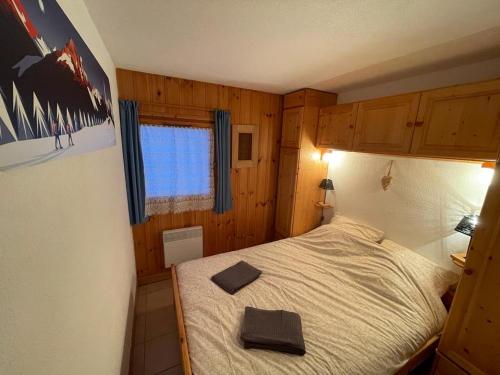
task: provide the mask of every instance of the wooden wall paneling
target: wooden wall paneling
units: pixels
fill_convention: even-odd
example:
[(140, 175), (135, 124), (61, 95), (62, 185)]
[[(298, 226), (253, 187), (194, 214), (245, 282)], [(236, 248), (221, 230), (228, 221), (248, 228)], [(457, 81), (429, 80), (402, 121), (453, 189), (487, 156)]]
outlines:
[(184, 79), (180, 79), (180, 105), (183, 106), (193, 106), (193, 85), (194, 87), (193, 81), (188, 80)]
[(230, 96), (229, 87), (222, 85), (218, 86), (218, 105), (219, 109), (229, 110)]
[(237, 180), (237, 193), (235, 212), (235, 225), (236, 229), (235, 240), (235, 248), (237, 249), (244, 248), (246, 241), (247, 219), (247, 208), (248, 198), (247, 194), (248, 178), (248, 168), (235, 169)]
[(160, 104), (165, 104), (166, 102), (165, 87), (164, 78), (163, 76), (150, 74), (148, 77), (148, 81), (150, 98), (150, 102)]
[(158, 262), (157, 249), (159, 245), (159, 235), (157, 223), (157, 218), (154, 216), (150, 217), (145, 227), (146, 245), (146, 257), (148, 272), (148, 274), (153, 274), (159, 272), (163, 269), (163, 264)]
[(211, 211), (202, 211), (154, 216), (148, 222), (133, 227), (137, 269), (139, 278), (154, 275), (164, 270), (162, 234), (164, 230), (182, 228), (197, 225), (203, 226), (204, 236), (204, 255), (206, 256), (237, 249), (272, 240), (276, 191), (277, 165), (279, 158), (279, 141), (281, 134), (281, 122), (282, 96), (208, 83), (117, 69), (119, 97), (139, 101), (140, 120), (158, 124), (180, 124), (206, 127), (213, 126), (213, 109), (219, 108), (231, 111), (232, 124), (251, 124), (259, 127), (259, 161), (255, 167), (238, 171), (231, 169), (231, 181), (233, 188), (233, 209), (221, 215), (216, 214)]
[[(236, 249), (243, 248), (245, 243), (246, 228), (247, 188), (247, 178), (248, 168), (235, 169), (234, 164), (233, 166), (235, 177), (235, 182), (233, 195), (236, 197), (234, 211), (235, 226), (234, 245)], [(242, 90), (230, 87), (229, 90), (229, 109), (231, 113), (231, 120), (234, 132), (234, 126), (241, 124), (240, 119), (241, 105), (240, 98)]]
[(120, 99), (128, 99), (130, 100), (135, 99), (134, 81), (133, 78), (134, 72), (127, 70), (117, 69), (117, 83), (119, 95)]
[(273, 111), (272, 95), (264, 94), (262, 96), (261, 124), (267, 128), (267, 137), (262, 141), (265, 142), (266, 155), (264, 160), (266, 160), (265, 165), (262, 169), (263, 177), (262, 175), (263, 181), (259, 181), (266, 199), (263, 208), (263, 216), (260, 229), (259, 230), (264, 231), (263, 236), (263, 242), (268, 242), (268, 229), (274, 225), (274, 213), (273, 206), (275, 197), (276, 187), (274, 183), (277, 178), (277, 171), (271, 180), (270, 174), (273, 169), (272, 166), (272, 157), (273, 127)]
[(144, 103), (150, 103), (150, 98), (149, 85), (148, 78), (149, 74), (146, 74), (138, 72), (134, 72), (133, 75), (134, 99), (139, 102)]
[[(233, 168), (236, 175), (236, 186), (237, 186), (235, 194), (235, 224), (236, 228), (235, 241), (235, 248), (236, 250), (244, 248), (246, 241), (247, 219), (247, 212), (248, 198), (247, 194), (248, 186), (248, 168), (235, 169), (234, 164)], [(232, 125), (241, 124), (241, 91), (245, 91), (237, 88), (230, 88), (230, 106)]]
[(214, 84), (209, 83), (205, 83), (205, 104), (206, 108), (211, 109), (215, 109), (219, 108), (218, 95), (218, 86)]
[[(245, 234), (245, 243), (243, 247), (248, 247), (255, 244), (256, 234), (255, 235), (256, 220), (255, 216), (256, 210), (256, 198), (257, 182), (258, 160), (257, 161), (257, 165), (253, 167), (247, 168), (247, 184), (246, 189), (247, 193), (246, 206), (246, 226), (244, 236)], [(260, 131), (259, 123), (252, 124), (252, 111), (256, 109), (252, 107), (251, 97), (252, 99), (252, 92), (249, 90), (242, 89), (240, 95), (240, 124), (247, 125), (253, 125), (258, 127), (257, 131)], [(260, 138), (260, 133), (256, 141), (258, 146)]]
[[(233, 186), (237, 187), (238, 194), (233, 194), (233, 210), (227, 213), (229, 217), (226, 228), (227, 232), (228, 246), (224, 251), (230, 251), (244, 247), (240, 245), (244, 242), (244, 231), (246, 227), (246, 217), (242, 211), (246, 205), (246, 170), (243, 174), (233, 166), (232, 173)], [(241, 89), (232, 87), (228, 87), (228, 105), (227, 109), (231, 112), (231, 122), (232, 126), (240, 123), (240, 119), (241, 105), (240, 101)]]
[(216, 233), (218, 225), (217, 220), (217, 215), (211, 209), (207, 215), (208, 217), (208, 228), (204, 228), (204, 236), (209, 238), (207, 240), (208, 248), (204, 248), (204, 256), (216, 255), (217, 251), (217, 238)]
[[(163, 241), (163, 231), (169, 230), (174, 228), (173, 223), (173, 219), (172, 215), (160, 215), (159, 217), (158, 215), (159, 223), (159, 234), (158, 234), (161, 240), (162, 243)], [(161, 244), (161, 250), (163, 254), (163, 244)], [(163, 258), (164, 260), (164, 255)]]
[(145, 224), (141, 225), (133, 225), (132, 228), (134, 244), (136, 265), (136, 270), (138, 277), (140, 277), (148, 275), (147, 263), (146, 254), (147, 254), (145, 240), (146, 242), (145, 229)]
[(269, 145), (268, 141), (271, 133), (271, 124), (266, 112), (270, 108), (268, 95), (255, 93), (252, 97), (252, 121), (260, 124), (259, 135), (259, 152), (257, 174), (257, 182), (256, 195), (257, 195), (255, 216), (256, 222), (256, 243), (264, 243), (266, 236), (265, 226), (266, 216), (266, 207), (268, 204), (268, 173), (270, 156)]
[(281, 141), (282, 111), (282, 97), (275, 96), (271, 96), (270, 101), (270, 116), (271, 126), (270, 131), (271, 133), (268, 138), (270, 154), (270, 158), (268, 162), (268, 175), (267, 180), (268, 194), (268, 203), (266, 206), (266, 212), (267, 216), (266, 225), (267, 231), (266, 238), (266, 242), (272, 241), (274, 238), (274, 225), (277, 195), (277, 190), (280, 150)]
[(165, 86), (167, 94), (166, 99), (167, 99), (167, 103), (173, 105), (180, 105), (180, 81), (182, 81), (178, 78), (170, 77), (165, 77)]
[(206, 85), (204, 82), (194, 81), (193, 84), (193, 105), (196, 106), (205, 108), (206, 96)]
[(253, 246), (256, 242), (256, 216), (255, 218), (256, 210), (257, 170), (257, 168), (248, 168), (247, 181), (247, 195), (246, 218), (246, 223), (247, 225), (245, 233), (245, 243), (244, 247)]

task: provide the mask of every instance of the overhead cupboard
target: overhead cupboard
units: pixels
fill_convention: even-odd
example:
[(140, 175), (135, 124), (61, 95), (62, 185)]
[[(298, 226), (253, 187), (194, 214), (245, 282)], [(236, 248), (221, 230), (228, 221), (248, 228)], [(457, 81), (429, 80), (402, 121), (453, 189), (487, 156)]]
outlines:
[(420, 92), (380, 98), (354, 103), (330, 106), (321, 108), (316, 146), (322, 148), (331, 148), (351, 151), (429, 157), (475, 160), (496, 160), (500, 142), (500, 80), (483, 82), (456, 86)]

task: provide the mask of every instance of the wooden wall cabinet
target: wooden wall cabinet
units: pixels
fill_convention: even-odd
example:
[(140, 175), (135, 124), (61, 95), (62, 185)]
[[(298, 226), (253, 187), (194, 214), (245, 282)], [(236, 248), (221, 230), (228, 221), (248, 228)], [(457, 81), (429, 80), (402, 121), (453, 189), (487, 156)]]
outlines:
[(275, 228), (278, 233), (288, 234), (291, 228), (294, 206), (296, 183), (298, 170), (297, 169), (299, 158), (299, 150), (294, 148), (282, 148), (280, 155), (280, 162), (278, 178), (277, 212), (275, 223)]
[(457, 86), (424, 92), (421, 98), (411, 150), (411, 154), (426, 156), (487, 160), (495, 160), (500, 142), (500, 80), (474, 84)]
[(322, 200), (324, 192), (319, 187), (320, 180), (326, 177), (327, 165), (321, 161), (313, 160), (313, 153), (317, 151), (315, 145), (320, 107), (334, 104), (336, 100), (336, 95), (315, 90), (303, 89), (285, 96), (284, 103), (281, 152), (278, 182), (277, 202), (275, 224), (276, 238), (284, 238), (304, 233), (318, 226), (321, 220), (321, 209), (315, 206), (315, 202)]
[(470, 160), (496, 160), (500, 147), (500, 79), (484, 82), (462, 85), (416, 93), (406, 94), (323, 108), (321, 112), (316, 146), (324, 148), (331, 148), (364, 152), (413, 156)]
[(358, 103), (352, 103), (348, 104), (343, 104), (326, 107), (320, 110), (317, 140), (316, 145), (320, 148), (332, 148), (342, 150), (352, 150), (353, 144), (355, 123), (358, 107)]
[(354, 141), (353, 146), (354, 151), (369, 152), (392, 154), (405, 154), (409, 153), (419, 103), (420, 93), (388, 97), (366, 101), (359, 103), (356, 120)]
[(299, 148), (301, 139), (303, 119), (304, 107), (300, 107), (298, 108), (294, 108), (283, 110), (282, 140), (282, 147), (290, 147)]

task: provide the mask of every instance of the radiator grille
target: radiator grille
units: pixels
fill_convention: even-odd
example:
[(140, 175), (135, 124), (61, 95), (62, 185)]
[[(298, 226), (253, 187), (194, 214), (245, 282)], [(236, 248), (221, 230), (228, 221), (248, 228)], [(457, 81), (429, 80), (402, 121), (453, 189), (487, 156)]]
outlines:
[(169, 267), (173, 264), (179, 264), (183, 262), (203, 257), (203, 230), (201, 226), (196, 226), (194, 227), (163, 231), (163, 242), (165, 263), (165, 267)]

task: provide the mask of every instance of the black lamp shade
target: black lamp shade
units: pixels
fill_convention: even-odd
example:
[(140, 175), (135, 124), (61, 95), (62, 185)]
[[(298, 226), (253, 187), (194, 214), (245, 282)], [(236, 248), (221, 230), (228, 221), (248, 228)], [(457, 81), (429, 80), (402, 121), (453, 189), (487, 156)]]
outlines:
[(478, 216), (476, 215), (465, 215), (458, 224), (455, 229), (455, 231), (462, 233), (471, 237), (473, 236), (475, 228), (477, 224), (478, 220)]
[(319, 187), (324, 190), (334, 190), (334, 188), (333, 183), (331, 179), (323, 179), (320, 184)]

